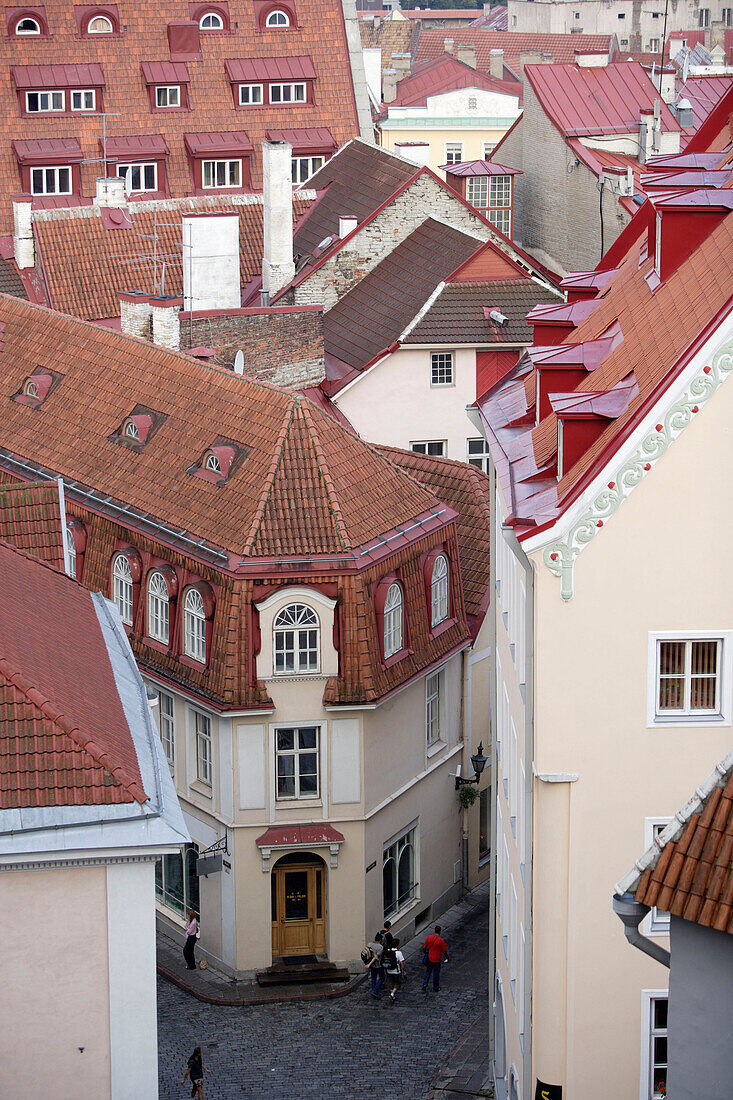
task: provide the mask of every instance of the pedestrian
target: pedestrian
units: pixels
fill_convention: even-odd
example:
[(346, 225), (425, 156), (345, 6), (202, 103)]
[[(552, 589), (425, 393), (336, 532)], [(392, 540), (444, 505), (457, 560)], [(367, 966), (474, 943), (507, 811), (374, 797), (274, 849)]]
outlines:
[(378, 998), (380, 990), (384, 982), (384, 969), (381, 962), (383, 951), (382, 936), (381, 932), (376, 934), (374, 940), (367, 943), (367, 948), (371, 952), (371, 956), (365, 963), (365, 967), (370, 971), (371, 987), (371, 997)]
[(446, 942), (441, 936), (441, 926), (436, 925), (435, 932), (427, 937), (423, 945), (423, 962), (425, 966), (425, 976), (422, 987), (423, 992), (426, 992), (431, 974), (433, 979), (433, 990), (437, 993), (440, 989), (440, 973), (443, 960), (449, 961), (448, 951)]
[(185, 928), (186, 938), (183, 950), (183, 955), (189, 970), (196, 970), (195, 953), (195, 947), (198, 931), (198, 924), (195, 911), (189, 908)]
[(204, 1072), (210, 1073), (211, 1071), (203, 1065), (201, 1047), (197, 1046), (194, 1050), (192, 1055), (188, 1060), (188, 1067), (181, 1084), (185, 1084), (186, 1078), (190, 1076), (192, 1086), (191, 1097), (199, 1100), (203, 1100), (203, 1076)]
[(391, 1003), (395, 1002), (397, 992), (401, 986), (402, 980), (406, 973), (404, 955), (399, 949), (400, 942), (398, 938), (391, 938), (391, 943), (384, 948), (382, 958), (386, 973), (387, 986), (389, 990), (389, 998)]
[(382, 937), (382, 942), (385, 943), (387, 937), (391, 937), (391, 921), (385, 919), (383, 926), (378, 934)]

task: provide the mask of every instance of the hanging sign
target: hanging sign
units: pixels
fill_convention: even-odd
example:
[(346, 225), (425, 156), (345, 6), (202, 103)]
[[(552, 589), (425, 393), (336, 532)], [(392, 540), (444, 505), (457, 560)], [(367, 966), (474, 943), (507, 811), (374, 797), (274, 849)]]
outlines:
[(548, 1085), (542, 1082), (538, 1078), (536, 1086), (535, 1100), (562, 1100), (562, 1086), (558, 1085)]

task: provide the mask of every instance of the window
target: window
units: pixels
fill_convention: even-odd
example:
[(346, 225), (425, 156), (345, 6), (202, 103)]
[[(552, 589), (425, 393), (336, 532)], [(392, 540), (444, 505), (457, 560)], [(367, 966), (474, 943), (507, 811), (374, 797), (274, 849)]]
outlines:
[(704, 9), (700, 8), (699, 11), (699, 26), (706, 28), (709, 26), (710, 14), (710, 9)]
[(305, 83), (289, 83), (287, 84), (271, 84), (269, 90), (269, 99), (271, 104), (297, 102), (306, 102), (306, 87)]
[(173, 765), (175, 761), (175, 736), (174, 713), (174, 698), (166, 692), (158, 691), (159, 709), (159, 730), (165, 757), (169, 764)]
[(169, 643), (169, 596), (168, 587), (164, 578), (160, 572), (154, 571), (150, 576), (148, 583), (148, 636), (166, 645)]
[(620, 45), (623, 49), (624, 48), (628, 47), (628, 39), (621, 39), (620, 41)]
[(184, 602), (184, 653), (195, 660), (205, 664), (206, 658), (206, 625), (204, 605), (201, 594), (194, 588), (190, 588), (186, 594)]
[(384, 657), (387, 658), (399, 652), (403, 647), (403, 601), (402, 590), (398, 582), (393, 582), (387, 592), (384, 605)]
[(488, 463), (490, 455), (488, 443), (484, 438), (467, 439), (467, 462), (472, 465), (482, 470), (483, 472), (488, 473)]
[(436, 559), (433, 567), (431, 581), (431, 626), (434, 627), (448, 618), (449, 612), (449, 577), (448, 562), (445, 554), (440, 554)]
[(657, 676), (657, 715), (675, 714), (680, 715), (710, 715), (720, 713), (720, 671), (721, 639), (699, 639), (698, 640), (658, 641)]
[(269, 28), (284, 28), (290, 26), (290, 20), (286, 12), (279, 10), (275, 10), (268, 15), (266, 21), (266, 26)]
[(241, 186), (241, 170), (242, 164), (241, 160), (203, 160), (202, 181), (204, 188), (225, 188)]
[(310, 607), (300, 604), (292, 604), (279, 612), (274, 621), (274, 668), (276, 674), (309, 673), (317, 672), (319, 668), (319, 622), (316, 614)]
[(67, 557), (67, 571), (69, 576), (76, 579), (77, 575), (77, 555), (73, 532), (70, 525), (67, 522), (66, 527)]
[(503, 827), (501, 807), (498, 799), (495, 804), (496, 811), (497, 829), (496, 870), (496, 909), (497, 917), (501, 918), (502, 914), (503, 904), (502, 898), (503, 880), (503, 869), (501, 860), (502, 846), (502, 835)]
[(492, 176), (490, 180), (488, 217), (490, 222), (504, 234), (509, 235), (511, 228), (511, 201), (512, 189), (511, 178), (508, 174), (499, 176)]
[(440, 706), (441, 702), (441, 686), (442, 670), (426, 677), (426, 739), (428, 748), (440, 740), (441, 736)]
[(625, 18), (625, 13), (619, 13), (618, 15), (618, 19), (620, 20), (624, 20)]
[[(646, 926), (644, 930), (648, 933), (669, 934), (670, 928), (670, 913), (654, 906), (645, 922)], [(673, 818), (666, 817), (655, 820), (647, 818), (645, 822), (645, 842), (646, 848), (651, 847)]]
[(446, 441), (416, 441), (410, 443), (410, 449), (415, 453), (432, 456), (441, 457), (445, 457), (446, 445)]
[(30, 35), (41, 35), (41, 27), (38, 21), (29, 17), (24, 17), (16, 23), (15, 34), (19, 36)]
[(315, 798), (319, 797), (319, 780), (318, 753), (319, 729), (315, 726), (308, 727), (280, 728), (276, 730), (276, 778), (278, 799)]
[(176, 108), (181, 106), (180, 85), (174, 85), (172, 86), (156, 86), (155, 91), (155, 100), (157, 108)]
[(721, 20), (725, 26), (731, 26), (733, 23), (733, 9), (729, 8), (723, 8), (721, 12)]
[(127, 190), (131, 193), (153, 191), (157, 191), (157, 164), (153, 163), (129, 164), (117, 164), (117, 176), (125, 178)]
[(384, 919), (388, 919), (416, 898), (416, 860), (415, 855), (416, 829), (413, 827), (383, 850), (383, 893)]
[(31, 168), (31, 194), (38, 195), (71, 194), (71, 169), (70, 166)]
[(65, 108), (65, 92), (61, 90), (57, 91), (40, 91), (26, 92), (26, 109), (28, 113), (64, 112)]
[(222, 473), (221, 465), (217, 456), (213, 453), (209, 452), (205, 457), (204, 465), (205, 469), (218, 474)]
[(37, 399), (39, 396), (38, 388), (35, 381), (28, 379), (24, 384), (23, 389), (23, 393), (27, 396)]
[(449, 165), (460, 163), (463, 157), (463, 142), (449, 142), (445, 144), (445, 163)]
[(488, 208), (489, 184), (489, 177), (482, 176), (468, 178), (467, 196), (468, 202), (476, 208)]
[(650, 39), (649, 46), (649, 52), (653, 52), (655, 53), (659, 52), (660, 46), (660, 41), (658, 38)]
[(193, 908), (199, 914), (199, 882), (196, 869), (198, 854), (197, 846), (190, 844), (185, 844), (183, 851), (161, 857), (156, 862), (155, 878), (156, 882), (156, 897), (161, 904), (181, 915)]
[(96, 93), (92, 88), (87, 90), (73, 90), (71, 93), (71, 107), (72, 111), (94, 111), (96, 108)]
[(263, 86), (260, 84), (239, 84), (239, 101), (240, 105), (261, 105), (263, 102)]
[(453, 377), (453, 352), (431, 352), (431, 385), (452, 385), (454, 380)]
[(104, 16), (99, 15), (92, 18), (89, 22), (87, 28), (87, 33), (92, 34), (110, 34), (114, 32), (114, 27), (110, 19)]
[(212, 785), (212, 751), (211, 722), (208, 716), (198, 711), (194, 711), (195, 721), (196, 752), (197, 770), (197, 779), (208, 786)]
[(668, 997), (653, 996), (650, 1001), (649, 1034), (649, 1100), (654, 1100), (666, 1096), (666, 1087), (668, 1064)]
[(127, 557), (123, 554), (119, 554), (114, 558), (112, 574), (113, 581), (112, 588), (112, 598), (124, 623), (131, 627), (133, 612), (133, 583), (132, 570)]
[(224, 30), (224, 23), (222, 18), (218, 13), (210, 12), (202, 16), (199, 23), (200, 29), (209, 31), (214, 30)]
[(303, 157), (294, 156), (292, 159), (292, 180), (293, 184), (303, 184), (312, 175), (322, 167), (325, 162), (325, 156)]
[(490, 788), (485, 788), (479, 792), (479, 864), (480, 866), (487, 861), (490, 855)]
[(492, 142), (483, 142), (482, 149), (483, 147), (483, 159), (490, 160), (491, 155), (496, 147), (496, 143)]

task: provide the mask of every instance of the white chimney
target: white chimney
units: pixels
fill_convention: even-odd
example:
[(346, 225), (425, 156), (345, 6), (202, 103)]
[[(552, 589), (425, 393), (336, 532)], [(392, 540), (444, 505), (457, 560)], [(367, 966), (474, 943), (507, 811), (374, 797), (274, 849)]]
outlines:
[(444, 52), (448, 54), (453, 54), (455, 45), (454, 39), (450, 38), (444, 38)]
[(363, 51), (365, 75), (367, 86), (373, 97), (376, 103), (381, 103), (382, 98), (381, 87), (381, 48), (370, 48)]
[(182, 251), (184, 308), (188, 311), (241, 308), (241, 300), (239, 241), (239, 216), (235, 214), (184, 215), (182, 222)]
[(13, 244), (14, 250), (14, 257), (19, 269), (31, 268), (35, 266), (35, 249), (32, 228), (32, 196), (16, 195), (12, 197), (14, 224)]
[(425, 142), (395, 142), (395, 152), (407, 160), (422, 167), (427, 166), (429, 162), (430, 148), (429, 143)]
[(496, 79), (503, 79), (504, 65), (504, 51), (500, 48), (492, 48), (490, 52), (490, 66), (489, 70), (490, 76)]
[[(674, 101), (676, 92), (676, 76), (675, 71), (668, 69), (661, 70), (660, 89), (661, 99), (668, 105)], [(656, 83), (656, 73), (653, 78)]]
[(286, 142), (266, 142), (263, 147), (264, 252), (262, 266), (262, 287), (272, 296), (295, 277), (295, 268), (293, 257), (293, 229), (292, 146)]
[(638, 159), (640, 164), (645, 164), (652, 154), (652, 146), (654, 122), (653, 111), (647, 107), (640, 110), (640, 133), (639, 146), (640, 144)]
[(350, 233), (357, 228), (358, 223), (358, 219), (351, 215), (339, 216), (339, 238), (343, 240)]
[(385, 105), (393, 103), (397, 95), (397, 84), (398, 80), (397, 71), (393, 68), (383, 70), (382, 77), (382, 100)]
[(143, 292), (119, 292), (121, 331), (125, 334), (145, 339), (150, 339), (151, 329), (151, 314), (150, 295)]
[(125, 181), (123, 177), (116, 176), (114, 177), (97, 177), (96, 182), (96, 196), (94, 202), (97, 207), (116, 208), (124, 208), (127, 204), (125, 192)]
[(169, 296), (151, 296), (150, 301), (152, 312), (152, 340), (155, 345), (172, 350), (180, 350), (180, 310), (183, 304), (182, 298)]

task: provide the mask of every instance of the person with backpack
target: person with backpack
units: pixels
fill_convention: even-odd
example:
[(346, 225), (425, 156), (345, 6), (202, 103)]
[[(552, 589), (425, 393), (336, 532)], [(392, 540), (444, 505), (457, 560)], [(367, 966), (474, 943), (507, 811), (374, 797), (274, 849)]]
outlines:
[(423, 992), (427, 992), (428, 983), (432, 972), (433, 982), (433, 991), (437, 993), (440, 989), (440, 972), (443, 959), (449, 962), (447, 944), (440, 934), (442, 926), (436, 925), (434, 934), (428, 936), (423, 945), (425, 972), (425, 976), (422, 987)]
[(385, 975), (381, 960), (383, 952), (382, 936), (381, 932), (376, 934), (374, 940), (369, 942), (366, 947), (361, 953), (362, 960), (365, 966), (369, 970), (371, 982), (371, 997), (378, 998), (381, 987), (384, 983)]
[(390, 941), (386, 944), (382, 956), (382, 961), (385, 969), (387, 986), (389, 990), (389, 998), (391, 1003), (395, 1002), (397, 992), (406, 973), (404, 955), (399, 949), (399, 939), (390, 937)]

